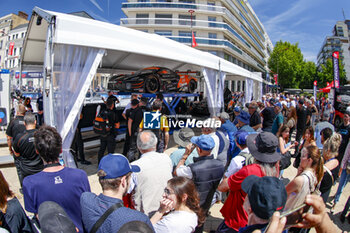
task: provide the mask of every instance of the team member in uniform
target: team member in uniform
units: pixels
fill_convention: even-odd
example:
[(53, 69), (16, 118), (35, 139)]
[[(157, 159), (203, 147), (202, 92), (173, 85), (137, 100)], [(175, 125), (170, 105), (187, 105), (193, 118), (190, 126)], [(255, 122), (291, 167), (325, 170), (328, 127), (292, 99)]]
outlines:
[(34, 144), (34, 134), (36, 131), (36, 124), (35, 115), (29, 112), (27, 112), (24, 119), (26, 130), (24, 133), (17, 135), (13, 142), (14, 153), (18, 160), (20, 164), (20, 168), (22, 176), (20, 180), (20, 184), (22, 185), (24, 177), (37, 173), (43, 170), (43, 163), (40, 157), (36, 152)]
[(102, 114), (106, 114), (106, 119), (108, 119), (107, 127), (109, 128), (109, 132), (105, 135), (101, 135), (100, 138), (100, 143), (101, 143), (99, 152), (98, 153), (98, 162), (101, 162), (100, 161), (104, 155), (106, 148), (107, 148), (108, 153), (114, 153), (114, 152), (116, 145), (115, 136), (116, 138), (116, 129), (114, 128), (119, 128), (119, 120), (117, 115), (115, 111), (115, 107), (114, 102), (112, 99), (108, 99), (106, 104), (107, 108)]
[[(16, 116), (10, 123), (6, 131), (7, 138), (7, 142), (9, 149), (11, 155), (15, 155), (14, 154), (12, 147), (13, 140), (18, 134), (23, 133), (26, 129), (24, 123), (24, 115), (26, 111), (26, 109), (24, 105), (20, 104), (18, 104), (16, 112)], [(18, 159), (14, 156), (14, 162), (16, 167), (17, 173), (19, 180), (23, 180), (21, 172), (20, 163)]]
[(39, 99), (38, 97), (37, 102), (38, 118), (38, 124), (41, 125), (42, 125), (44, 121), (43, 108), (43, 96), (41, 92), (39, 92)]

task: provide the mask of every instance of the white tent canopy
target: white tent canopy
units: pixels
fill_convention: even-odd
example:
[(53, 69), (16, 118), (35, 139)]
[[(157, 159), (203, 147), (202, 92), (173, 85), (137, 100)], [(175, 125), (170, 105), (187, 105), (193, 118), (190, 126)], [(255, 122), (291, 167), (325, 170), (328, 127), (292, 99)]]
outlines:
[[(120, 70), (136, 70), (151, 66), (163, 66), (172, 69), (201, 70), (205, 78), (208, 96), (209, 107), (220, 109), (222, 105), (223, 85), (225, 77), (238, 76), (261, 83), (262, 81), (261, 75), (253, 73), (214, 55), (207, 53), (158, 35), (146, 33), (112, 24), (78, 16), (48, 11), (35, 7), (30, 21), (22, 53), (21, 70), (34, 65), (43, 67), (45, 83), (44, 106), (46, 123), (56, 127), (63, 138), (63, 151), (68, 150), (73, 137), (78, 120), (78, 115), (81, 109), (85, 94), (97, 69)], [(213, 116), (217, 112), (212, 112)]]

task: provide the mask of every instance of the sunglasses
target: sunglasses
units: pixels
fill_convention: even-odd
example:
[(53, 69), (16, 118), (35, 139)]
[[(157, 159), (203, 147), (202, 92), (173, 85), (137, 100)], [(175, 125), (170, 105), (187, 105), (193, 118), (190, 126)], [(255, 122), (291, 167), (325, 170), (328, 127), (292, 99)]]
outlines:
[(171, 192), (167, 187), (166, 189), (165, 187), (164, 192), (167, 196), (175, 193)]

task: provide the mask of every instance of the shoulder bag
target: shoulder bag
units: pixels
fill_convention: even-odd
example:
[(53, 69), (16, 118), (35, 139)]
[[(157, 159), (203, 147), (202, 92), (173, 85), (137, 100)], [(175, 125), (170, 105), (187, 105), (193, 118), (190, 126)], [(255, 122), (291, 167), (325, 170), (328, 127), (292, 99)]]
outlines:
[(123, 205), (123, 204), (119, 202), (117, 203), (116, 203), (109, 208), (97, 221), (92, 228), (90, 232), (91, 233), (96, 233), (99, 228), (108, 217), (111, 213), (112, 213), (117, 209), (124, 206)]

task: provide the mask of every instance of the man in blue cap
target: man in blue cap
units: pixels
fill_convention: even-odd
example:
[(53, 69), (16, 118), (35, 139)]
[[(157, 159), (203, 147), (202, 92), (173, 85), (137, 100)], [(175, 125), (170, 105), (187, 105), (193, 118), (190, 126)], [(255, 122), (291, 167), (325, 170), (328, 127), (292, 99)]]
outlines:
[(98, 171), (99, 182), (102, 188), (103, 192), (99, 195), (89, 192), (83, 193), (80, 200), (83, 223), (86, 230), (90, 232), (96, 223), (106, 211), (107, 211), (114, 205), (118, 206), (102, 223), (96, 232), (117, 232), (125, 223), (133, 221), (141, 221), (146, 223), (153, 229), (152, 225), (148, 217), (144, 213), (124, 207), (122, 199), (127, 192), (129, 187), (132, 172), (140, 172), (140, 167), (135, 165), (130, 165), (127, 158), (120, 154), (108, 154), (102, 158), (99, 164)]
[(276, 211), (282, 212), (285, 206), (287, 198), (287, 193), (283, 182), (276, 177), (271, 177), (267, 176), (263, 177), (259, 177), (254, 175), (251, 175), (244, 179), (241, 185), (242, 189), (247, 195), (244, 204), (244, 208), (248, 216), (248, 222), (247, 226), (239, 229), (239, 233), (245, 233), (252, 232), (255, 230), (259, 230), (264, 231), (268, 224), (269, 220)]
[[(223, 176), (224, 170), (224, 166), (222, 162), (215, 159), (211, 152), (215, 145), (215, 143), (212, 137), (208, 135), (202, 135), (200, 136), (195, 136), (190, 139), (192, 143), (187, 146), (184, 154), (182, 158), (179, 162), (174, 172), (175, 176), (183, 176), (193, 180), (196, 186), (198, 192), (200, 196), (200, 206), (206, 213), (209, 209), (215, 192), (220, 181)], [(194, 163), (187, 166), (183, 166), (187, 158), (196, 147), (199, 157), (194, 159)], [(202, 232), (203, 227), (197, 227), (195, 232)]]
[(236, 118), (238, 121), (237, 128), (242, 131), (251, 132), (255, 132), (255, 130), (251, 127), (249, 126), (250, 122), (250, 115), (249, 113), (245, 111), (241, 111), (241, 112)]

